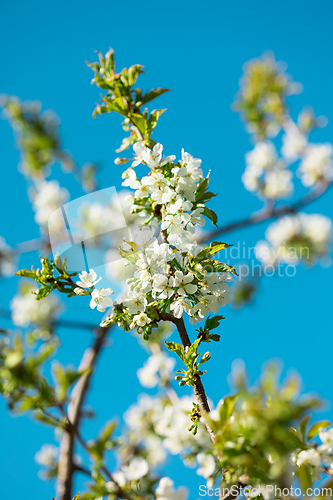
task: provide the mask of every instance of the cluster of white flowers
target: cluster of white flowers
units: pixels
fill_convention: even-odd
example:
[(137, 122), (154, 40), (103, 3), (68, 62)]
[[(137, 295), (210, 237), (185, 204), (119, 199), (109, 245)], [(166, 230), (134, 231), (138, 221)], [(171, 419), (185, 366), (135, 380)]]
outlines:
[(274, 265), (277, 261), (296, 264), (301, 260), (312, 262), (320, 258), (327, 257), (329, 252), (332, 235), (332, 221), (328, 218), (319, 214), (309, 214), (301, 213), (291, 216), (286, 216), (269, 226), (265, 234), (267, 241), (261, 241), (256, 244), (256, 257), (265, 264), (270, 264)]
[(160, 352), (153, 353), (148, 359), (144, 366), (137, 371), (138, 378), (142, 386), (149, 388), (154, 387), (161, 381), (162, 383), (168, 381), (176, 363), (175, 359), (169, 357), (165, 352), (159, 351)]
[[(184, 311), (190, 316), (191, 322), (200, 322), (210, 312), (217, 313), (219, 308), (225, 306), (230, 300), (229, 294), (230, 290), (228, 284), (233, 278), (229, 273), (210, 273), (203, 271), (200, 279), (187, 270), (189, 259), (188, 254), (178, 251), (167, 243), (160, 243), (154, 236), (141, 245), (136, 245), (137, 251), (130, 253), (136, 262), (136, 271), (133, 278), (128, 279), (129, 290), (123, 301), (128, 313), (134, 316), (131, 324), (131, 328), (145, 325), (151, 321), (145, 311), (148, 306), (161, 299), (170, 300), (170, 308), (176, 318), (181, 318)], [(180, 269), (175, 271), (174, 276), (170, 276), (168, 272), (168, 265), (171, 261)]]
[(319, 437), (322, 442), (323, 443), (316, 448), (311, 448), (302, 451), (295, 456), (296, 465), (300, 467), (303, 463), (307, 463), (311, 465), (313, 469), (313, 473), (316, 480), (320, 480), (320, 474), (322, 465), (326, 466), (333, 470), (333, 428), (326, 430), (322, 429), (319, 433)]
[[(149, 464), (144, 458), (140, 457), (133, 457), (127, 465), (123, 465), (119, 470), (112, 473), (112, 478), (113, 480), (106, 483), (106, 488), (111, 494), (117, 491), (118, 487), (124, 487), (128, 483), (139, 480), (146, 476), (149, 471)], [(103, 497), (99, 497), (100, 500), (103, 500)]]
[(111, 288), (105, 288), (101, 287), (98, 289), (93, 287), (103, 278), (98, 278), (96, 273), (93, 269), (89, 269), (89, 273), (86, 271), (82, 271), (79, 275), (80, 280), (75, 283), (79, 286), (73, 290), (78, 295), (85, 295), (85, 289), (93, 289), (91, 293), (90, 307), (93, 309), (97, 307), (97, 310), (101, 312), (105, 312), (105, 310), (113, 305), (113, 300), (108, 296), (114, 293)]
[[(182, 158), (177, 164), (173, 163), (175, 156), (162, 157), (163, 148), (162, 144), (156, 144), (152, 150), (137, 143), (133, 147), (136, 155), (132, 166), (123, 173), (123, 184), (135, 190), (134, 196), (128, 198), (128, 202), (135, 202), (131, 209), (140, 213), (144, 216), (148, 215), (149, 227), (145, 226), (135, 232), (131, 241), (124, 243), (121, 254), (132, 264), (136, 264), (134, 276), (126, 281), (130, 288), (123, 299), (123, 305), (130, 316), (130, 328), (143, 327), (152, 323), (147, 307), (155, 307), (159, 300), (167, 300), (171, 311), (176, 318), (181, 318), (184, 311), (190, 316), (192, 322), (199, 322), (210, 312), (217, 313), (219, 308), (230, 302), (228, 282), (233, 278), (226, 272), (209, 272), (202, 270), (199, 277), (189, 270), (190, 261), (199, 253), (200, 248), (192, 238), (196, 227), (201, 227), (206, 223), (203, 215), (204, 205), (198, 206), (195, 194), (203, 178), (200, 160), (182, 150)], [(161, 230), (168, 242), (160, 243), (156, 237), (156, 229), (152, 223), (152, 214), (156, 209), (160, 211), (161, 220)], [(146, 164), (151, 170), (148, 175), (139, 180), (133, 168), (141, 163)], [(169, 272), (172, 265), (173, 271)]]
[(333, 165), (332, 160), (333, 148), (331, 144), (327, 143), (323, 144), (308, 144), (305, 150), (298, 170), (298, 174), (301, 178), (303, 185), (307, 187), (310, 187), (321, 181), (326, 183), (333, 181)]
[[(284, 133), (282, 137), (281, 158), (279, 158), (276, 148), (272, 141), (264, 141), (256, 143), (254, 149), (246, 154), (246, 168), (242, 178), (245, 188), (263, 198), (271, 200), (288, 197), (293, 193), (292, 172), (288, 169), (288, 165), (300, 160), (297, 174), (304, 186), (311, 187), (320, 182), (327, 183), (333, 181), (333, 164), (332, 160), (333, 148), (330, 143), (308, 143), (308, 134), (312, 127), (302, 126), (302, 120), (300, 114), (299, 124), (294, 123), (291, 119), (287, 120), (284, 126)], [(318, 122), (320, 127), (320, 119)]]
[[(37, 224), (43, 226), (47, 225), (50, 216), (69, 199), (69, 193), (66, 188), (61, 188), (57, 180), (51, 181), (42, 181), (36, 184), (36, 191), (31, 191), (31, 196)], [(62, 217), (59, 217), (59, 231), (62, 227)], [(53, 221), (53, 225), (56, 229), (57, 224), (54, 218)]]
[(259, 197), (271, 199), (287, 198), (293, 193), (292, 173), (287, 168), (286, 164), (283, 160), (279, 159), (274, 144), (270, 141), (263, 141), (257, 143), (252, 151), (246, 153), (246, 168), (242, 178), (245, 188), (250, 191), (257, 193)]
[[(162, 157), (163, 148), (162, 144), (156, 144), (152, 150), (137, 143), (132, 147), (137, 155), (131, 167), (124, 172), (123, 176), (124, 180), (123, 185), (136, 190), (132, 201), (148, 198), (153, 202), (164, 206), (164, 219), (162, 225), (162, 230), (167, 230), (169, 243), (180, 249), (189, 247), (196, 226), (201, 227), (206, 223), (202, 216), (203, 208), (199, 207), (192, 211), (193, 204), (198, 183), (203, 180), (201, 165), (201, 160), (196, 158), (182, 150), (182, 160), (165, 174), (162, 167), (174, 160), (176, 156), (170, 156), (164, 159)], [(138, 179), (133, 168), (142, 162), (152, 169), (148, 176)], [(137, 207), (133, 205), (132, 209)]]
[[(195, 436), (188, 431), (189, 423), (189, 414), (192, 410), (192, 403), (193, 399), (189, 396), (185, 396), (178, 398), (172, 403), (161, 396), (151, 397), (147, 395), (141, 395), (137, 404), (131, 406), (125, 414), (125, 420), (129, 430), (135, 437), (135, 438), (149, 453), (152, 444), (151, 440), (152, 436), (154, 437), (153, 446), (154, 444), (153, 464), (159, 463), (165, 460), (165, 450), (172, 454), (185, 454), (193, 450), (199, 450), (203, 452), (211, 450), (212, 444), (206, 429), (202, 423), (198, 423), (198, 431)], [(184, 455), (184, 463), (188, 464), (186, 457)]]
[(120, 192), (114, 193), (109, 197), (105, 196), (105, 200), (99, 201), (90, 201), (90, 199), (84, 201), (78, 210), (77, 230), (82, 234), (82, 239), (86, 239), (107, 234), (110, 239), (111, 246), (118, 249), (122, 240), (121, 231), (115, 231), (114, 226), (115, 222), (125, 219), (129, 231), (133, 225), (138, 224), (141, 218), (139, 214), (131, 213), (128, 198), (131, 192), (127, 190), (121, 190)]
[(110, 230), (110, 221), (113, 221), (115, 216), (114, 212), (111, 207), (108, 206), (101, 203), (96, 202), (94, 203), (84, 203), (80, 208), (80, 217), (79, 221), (82, 232), (82, 238), (87, 239), (95, 236), (100, 235)]
[[(290, 119), (285, 126), (285, 133), (282, 138), (282, 145), (281, 152), (284, 157), (289, 163), (293, 163), (301, 159), (297, 173), (305, 187), (311, 187), (315, 185), (319, 182), (327, 183), (333, 181), (333, 162), (332, 164), (333, 146), (329, 143), (308, 143), (307, 133), (305, 133), (310, 131), (306, 127), (302, 126), (302, 119), (300, 114), (298, 126)], [(317, 120), (319, 127), (322, 120)], [(315, 119), (312, 116), (312, 121)]]
[(36, 300), (36, 296), (32, 293), (37, 289), (27, 285), (21, 287), (20, 293), (15, 295), (11, 301), (10, 306), (12, 313), (12, 319), (14, 324), (22, 327), (26, 327), (32, 324), (36, 325), (42, 328), (48, 329), (55, 317), (61, 310), (60, 304), (57, 298), (53, 295), (48, 296), (42, 300)]

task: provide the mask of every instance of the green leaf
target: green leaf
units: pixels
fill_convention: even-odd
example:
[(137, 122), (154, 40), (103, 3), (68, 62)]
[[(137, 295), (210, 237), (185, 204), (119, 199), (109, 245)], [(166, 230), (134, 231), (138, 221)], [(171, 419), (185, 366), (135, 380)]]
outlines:
[(306, 428), (309, 421), (311, 417), (311, 415), (307, 415), (300, 423), (299, 428), (300, 435), (302, 440), (304, 441), (305, 439)]
[(206, 178), (202, 180), (198, 187), (196, 191), (196, 198), (195, 200), (197, 203), (207, 190), (209, 182), (209, 177), (210, 173), (209, 173)]
[(168, 350), (171, 351), (175, 352), (184, 363), (185, 363), (186, 356), (184, 351), (184, 347), (180, 344), (173, 342), (168, 342), (166, 341), (164, 342)]
[(311, 488), (313, 483), (312, 478), (310, 465), (306, 463), (303, 463), (300, 467), (298, 473), (298, 474), (303, 491), (305, 492), (310, 488)]
[(216, 260), (212, 259), (208, 259), (201, 262), (200, 265), (206, 272), (213, 272), (217, 273), (220, 272), (231, 273), (237, 276), (239, 276), (238, 275), (234, 267), (228, 264), (220, 262)]
[(215, 227), (217, 227), (218, 216), (217, 215), (214, 211), (210, 209), (205, 206), (203, 210), (202, 215), (206, 216), (212, 222)]
[(201, 339), (200, 338), (195, 341), (195, 342), (190, 345), (188, 349), (186, 354), (186, 358), (190, 359), (193, 354), (197, 354), (197, 350), (201, 341)]
[(46, 424), (54, 427), (59, 425), (59, 424), (56, 419), (54, 420), (50, 417), (43, 415), (45, 414), (39, 413), (40, 410), (37, 411), (39, 412), (35, 412), (34, 417), (37, 420), (42, 422)]
[(15, 275), (22, 277), (30, 278), (35, 280), (37, 278), (37, 274), (35, 270), (24, 269), (15, 273)]
[(141, 133), (146, 137), (147, 123), (145, 116), (141, 115), (142, 114), (131, 113), (130, 118), (131, 120)]
[(211, 318), (209, 317), (207, 318), (204, 326), (204, 330), (212, 330), (216, 328), (220, 325), (220, 321), (225, 318), (222, 316), (215, 316)]
[(316, 423), (311, 426), (308, 432), (307, 439), (308, 440), (309, 440), (316, 436), (320, 430), (320, 429), (324, 429), (332, 425), (333, 424), (329, 421), (325, 420)]
[(217, 194), (210, 192), (204, 192), (206, 193), (202, 193), (199, 197), (197, 195), (196, 198), (196, 202), (198, 202), (202, 204), (206, 203), (206, 202), (212, 198), (217, 196)]
[(41, 300), (50, 294), (54, 288), (54, 286), (52, 285), (43, 285), (43, 287), (39, 289), (35, 292), (36, 298), (36, 300)]
[(75, 495), (75, 498), (74, 496), (72, 500), (79, 500), (79, 497), (80, 493), (79, 491), (77, 495)]
[(156, 126), (159, 118), (166, 109), (161, 109), (163, 110), (153, 110), (150, 115), (148, 122), (148, 129), (149, 135), (151, 134), (153, 130)]
[(227, 248), (232, 246), (225, 243), (217, 242), (213, 242), (207, 246), (202, 249), (198, 254), (194, 260), (196, 262), (200, 262), (213, 256), (220, 251)]
[(137, 104), (139, 107), (150, 102), (161, 95), (171, 90), (172, 89), (157, 88), (153, 89), (144, 95)]
[(116, 423), (113, 421), (111, 421), (106, 424), (106, 425), (102, 430), (102, 431), (98, 439), (98, 441), (104, 444), (110, 439), (116, 427)]
[(126, 251), (121, 247), (119, 247), (119, 251), (120, 255), (124, 258), (129, 262), (132, 264), (135, 264), (137, 260), (137, 256), (131, 251)]
[(234, 407), (239, 397), (238, 393), (237, 395), (229, 396), (227, 397), (222, 400), (222, 404), (220, 405), (219, 412), (220, 421), (221, 425), (224, 425), (231, 416), (233, 412)]

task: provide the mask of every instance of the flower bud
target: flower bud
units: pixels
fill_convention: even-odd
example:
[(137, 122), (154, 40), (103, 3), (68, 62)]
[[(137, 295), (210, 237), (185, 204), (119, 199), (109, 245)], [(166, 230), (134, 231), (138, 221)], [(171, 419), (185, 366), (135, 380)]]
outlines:
[(121, 165), (127, 162), (128, 161), (129, 161), (128, 159), (124, 158), (119, 158), (119, 157), (115, 159), (114, 162), (117, 165)]
[(204, 362), (209, 361), (211, 358), (211, 353), (207, 351), (203, 356), (201, 361)]
[(76, 295), (83, 296), (90, 294), (90, 291), (88, 290), (86, 290), (78, 287), (74, 289), (74, 292)]
[(54, 262), (57, 268), (62, 269), (63, 269), (63, 266), (62, 261), (58, 253), (55, 255)]

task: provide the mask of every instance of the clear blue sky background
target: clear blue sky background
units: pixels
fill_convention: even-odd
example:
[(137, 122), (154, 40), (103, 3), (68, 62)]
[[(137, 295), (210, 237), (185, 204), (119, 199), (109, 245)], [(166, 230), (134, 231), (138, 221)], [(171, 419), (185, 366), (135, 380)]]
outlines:
[[(62, 119), (61, 129), (64, 146), (70, 150), (78, 163), (100, 161), (104, 167), (98, 178), (101, 187), (120, 186), (121, 167), (114, 166), (115, 150), (121, 142), (123, 134), (118, 117), (110, 115), (92, 119), (91, 114), (98, 97), (98, 89), (90, 86), (91, 72), (83, 62), (95, 60), (94, 50), (106, 51), (111, 45), (115, 50), (118, 69), (136, 63), (144, 64), (146, 72), (139, 82), (146, 89), (159, 86), (172, 88), (173, 92), (162, 97), (155, 106), (168, 108), (156, 131), (155, 138), (164, 144), (166, 153), (179, 155), (181, 147), (202, 159), (205, 171), (212, 169), (211, 182), (221, 196), (214, 202), (222, 224), (260, 208), (260, 202), (243, 188), (241, 181), (245, 152), (251, 148), (251, 142), (237, 114), (230, 109), (244, 62), (269, 49), (288, 64), (288, 71), (306, 87), (302, 95), (292, 98), (291, 105), (294, 117), (305, 104), (311, 104), (318, 115), (325, 114), (330, 121), (326, 129), (314, 133), (312, 141), (333, 141), (333, 104), (332, 100), (333, 60), (332, 5), (330, 1), (288, 0), (247, 2), (208, 1), (128, 2), (97, 1), (17, 2), (3, 4), (0, 22), (0, 92), (17, 95), (24, 99), (40, 99), (45, 109), (52, 108)], [(254, 304), (238, 312), (225, 308), (226, 319), (221, 328), (222, 342), (212, 347), (213, 357), (205, 382), (208, 393), (215, 402), (228, 391), (227, 378), (233, 359), (242, 358), (246, 363), (253, 382), (260, 373), (262, 364), (268, 359), (277, 358), (283, 361), (285, 372), (293, 368), (301, 374), (305, 390), (319, 392), (327, 400), (332, 399), (332, 269), (317, 267), (311, 270), (299, 268), (295, 278), (268, 278), (262, 281), (260, 293)], [(53, 441), (52, 430), (38, 426), (28, 417), (10, 418), (4, 402), (0, 400), (1, 435), (0, 488), (3, 498), (34, 500), (50, 499), (54, 495), (53, 484), (40, 481), (37, 477), (38, 467), (32, 458), (43, 443)], [(83, 429), (87, 436), (92, 437), (106, 420), (123, 412), (142, 390), (136, 378), (136, 371), (146, 357), (134, 338), (118, 330), (113, 337), (113, 346), (104, 352), (95, 377), (89, 403), (97, 407), (97, 418)], [(1, 207), (1, 234), (12, 245), (38, 236), (26, 190), (25, 179), (16, 169), (20, 154), (14, 148), (13, 134), (7, 122), (0, 121)], [(90, 344), (90, 333), (63, 329), (59, 333), (62, 339), (60, 355), (64, 362), (78, 362), (85, 346)], [(196, 473), (179, 468), (179, 460), (174, 458), (166, 468), (177, 484), (194, 485), (191, 498), (195, 498), (200, 480), (193, 479)], [(249, 247), (264, 236), (264, 225), (228, 235), (227, 242), (245, 241)], [(0, 305), (5, 309), (17, 286), (16, 278), (0, 282)], [(332, 194), (310, 206), (309, 210), (333, 216)], [(74, 182), (55, 168), (54, 173), (70, 191), (72, 199), (82, 194)], [(99, 321), (98, 313), (85, 309), (81, 311), (89, 321)], [(22, 259), (22, 266), (37, 265), (37, 254)], [(65, 316), (74, 319), (78, 312), (70, 306)], [(327, 404), (326, 415), (333, 418), (332, 408)], [(79, 480), (76, 488), (83, 488)]]

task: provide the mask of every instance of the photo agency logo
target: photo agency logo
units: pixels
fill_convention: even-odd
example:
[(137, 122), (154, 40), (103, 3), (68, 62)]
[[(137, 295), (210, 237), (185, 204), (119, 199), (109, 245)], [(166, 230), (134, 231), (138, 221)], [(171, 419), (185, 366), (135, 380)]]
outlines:
[(293, 277), (296, 275), (297, 265), (301, 260), (310, 261), (310, 249), (306, 246), (297, 247), (290, 245), (282, 245), (276, 249), (269, 246), (266, 242), (260, 241), (254, 246), (250, 246), (244, 241), (239, 241), (231, 246), (219, 252), (215, 258), (236, 268), (240, 281), (244, 279), (264, 276), (268, 277), (277, 276)]
[(87, 194), (67, 203), (57, 209), (48, 219), (48, 228), (51, 247), (54, 258), (58, 253), (61, 259), (67, 259), (67, 266), (70, 272), (81, 272), (85, 270), (93, 269), (122, 261), (118, 249), (123, 241), (131, 239), (130, 232), (123, 210), (122, 201), (114, 186)]

